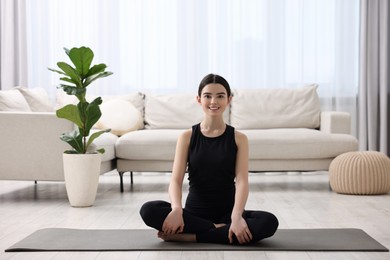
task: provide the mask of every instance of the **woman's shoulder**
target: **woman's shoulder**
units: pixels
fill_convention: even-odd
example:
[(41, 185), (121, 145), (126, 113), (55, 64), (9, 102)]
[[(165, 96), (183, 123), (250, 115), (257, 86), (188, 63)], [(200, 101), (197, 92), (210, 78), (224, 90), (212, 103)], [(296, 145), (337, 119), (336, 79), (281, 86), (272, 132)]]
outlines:
[(192, 128), (188, 129), (187, 129), (182, 132), (179, 137), (179, 140), (186, 142), (184, 143), (189, 143), (189, 142), (191, 138), (192, 132)]
[(235, 137), (237, 145), (240, 144), (244, 143), (248, 143), (248, 139), (246, 135), (243, 133), (237, 130), (235, 130)]
[(184, 130), (181, 135), (181, 136), (186, 137), (191, 137), (193, 129), (192, 131), (192, 128), (190, 128), (185, 130)]

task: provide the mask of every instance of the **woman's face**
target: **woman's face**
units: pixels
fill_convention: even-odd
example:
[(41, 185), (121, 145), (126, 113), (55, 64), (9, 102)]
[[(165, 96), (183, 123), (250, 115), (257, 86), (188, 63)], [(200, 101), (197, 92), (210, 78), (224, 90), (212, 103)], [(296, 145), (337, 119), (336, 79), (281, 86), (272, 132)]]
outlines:
[(219, 84), (208, 84), (202, 89), (201, 96), (197, 96), (198, 103), (200, 103), (205, 113), (209, 115), (219, 115), (223, 114), (223, 113), (230, 102), (232, 97), (228, 97), (227, 92), (223, 85)]

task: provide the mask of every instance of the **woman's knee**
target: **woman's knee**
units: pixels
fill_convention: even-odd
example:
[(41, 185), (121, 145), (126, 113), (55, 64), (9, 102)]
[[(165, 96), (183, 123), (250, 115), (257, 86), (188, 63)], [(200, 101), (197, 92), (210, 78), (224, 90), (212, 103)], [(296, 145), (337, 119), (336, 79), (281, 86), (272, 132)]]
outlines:
[(140, 209), (140, 213), (141, 217), (145, 223), (145, 224), (150, 225), (148, 226), (153, 225), (154, 221), (161, 215), (165, 213), (165, 211), (170, 209), (170, 205), (168, 202), (162, 201), (150, 201), (145, 203), (144, 203)]
[(150, 217), (150, 212), (152, 209), (152, 204), (154, 203), (150, 202), (145, 202), (147, 203), (144, 203), (140, 209), (139, 213), (140, 213), (142, 219), (145, 221), (146, 218), (147, 220), (149, 215)]
[(254, 214), (246, 220), (251, 231), (253, 236), (253, 242), (255, 242), (265, 238), (273, 236), (277, 229), (279, 225), (279, 223), (277, 217), (273, 214), (268, 212), (260, 211), (258, 212), (254, 212)]
[(271, 236), (275, 233), (279, 225), (279, 222), (277, 218), (274, 214), (267, 212), (268, 213), (267, 220), (268, 227), (269, 233), (268, 235)]

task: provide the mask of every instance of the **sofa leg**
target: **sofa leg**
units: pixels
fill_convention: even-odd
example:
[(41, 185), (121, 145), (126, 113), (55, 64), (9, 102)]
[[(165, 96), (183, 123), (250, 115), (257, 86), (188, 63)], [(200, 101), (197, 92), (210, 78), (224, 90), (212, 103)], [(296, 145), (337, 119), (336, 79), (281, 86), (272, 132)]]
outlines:
[[(123, 179), (124, 172), (117, 172), (119, 173), (120, 181), (120, 191), (123, 192), (124, 192)], [(130, 184), (133, 185), (133, 173), (131, 170), (130, 175)]]
[(123, 184), (123, 176), (124, 172), (117, 172), (119, 173), (120, 181), (120, 191), (123, 192), (124, 191)]

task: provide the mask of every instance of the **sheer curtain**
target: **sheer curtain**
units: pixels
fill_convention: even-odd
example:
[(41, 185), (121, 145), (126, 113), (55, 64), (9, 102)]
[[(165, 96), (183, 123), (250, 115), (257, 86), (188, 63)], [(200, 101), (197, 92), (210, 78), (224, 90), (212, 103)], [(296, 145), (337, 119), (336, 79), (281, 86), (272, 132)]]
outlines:
[(233, 88), (295, 87), (311, 83), (318, 83), (323, 109), (349, 111), (356, 125), (356, 104), (358, 80), (359, 6), (359, 0), (248, 0), (244, 1), (228, 0), (109, 0), (34, 0), (27, 3), (29, 62), (29, 85), (46, 87), (53, 94), (58, 83), (58, 76), (48, 71), (46, 67), (53, 67), (57, 61), (67, 59), (62, 48), (85, 45), (91, 47), (95, 53), (95, 62), (105, 62), (114, 75), (98, 82), (90, 90), (99, 94), (118, 94), (137, 91), (163, 93), (195, 91), (200, 80), (208, 72), (218, 73), (227, 78)]
[(27, 67), (26, 62), (27, 56), (26, 35), (25, 0), (0, 0), (0, 89), (9, 89), (19, 85), (27, 85)]

